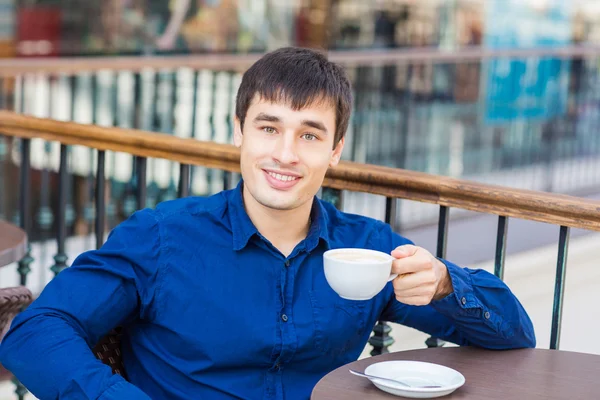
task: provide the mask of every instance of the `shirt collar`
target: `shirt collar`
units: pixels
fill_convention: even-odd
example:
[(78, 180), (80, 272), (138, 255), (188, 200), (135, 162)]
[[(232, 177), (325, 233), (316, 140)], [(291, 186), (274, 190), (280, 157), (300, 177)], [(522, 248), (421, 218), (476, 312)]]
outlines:
[(327, 212), (321, 201), (315, 196), (313, 201), (313, 205), (311, 211), (311, 225), (306, 240), (307, 251), (313, 251), (322, 239), (326, 247), (329, 248), (329, 231), (328, 226), (329, 224)]
[[(233, 247), (234, 251), (238, 251), (244, 248), (248, 243), (252, 236), (259, 233), (246, 212), (243, 200), (243, 180), (241, 179), (236, 188), (229, 193), (228, 200), (228, 207), (230, 211), (230, 222), (232, 230), (233, 242)], [(305, 240), (305, 244), (307, 251), (311, 251), (315, 249), (321, 239), (325, 242), (326, 246), (329, 247), (329, 237), (327, 212), (319, 199), (315, 196), (313, 201), (313, 205), (311, 211), (311, 225), (307, 236)]]
[(228, 207), (230, 211), (230, 221), (232, 229), (233, 243), (233, 247), (234, 251), (238, 251), (244, 248), (247, 244), (249, 240), (253, 235), (259, 233), (250, 219), (245, 209), (242, 192), (243, 190), (243, 180), (240, 180), (236, 188), (230, 192), (230, 196), (228, 196)]

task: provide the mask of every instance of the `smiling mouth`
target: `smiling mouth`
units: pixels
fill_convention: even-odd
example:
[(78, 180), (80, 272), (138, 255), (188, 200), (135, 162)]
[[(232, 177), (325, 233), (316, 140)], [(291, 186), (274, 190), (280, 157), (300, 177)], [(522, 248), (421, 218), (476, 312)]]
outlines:
[(265, 171), (268, 175), (277, 180), (283, 182), (289, 182), (294, 181), (300, 179), (297, 176), (285, 175), (269, 171)]

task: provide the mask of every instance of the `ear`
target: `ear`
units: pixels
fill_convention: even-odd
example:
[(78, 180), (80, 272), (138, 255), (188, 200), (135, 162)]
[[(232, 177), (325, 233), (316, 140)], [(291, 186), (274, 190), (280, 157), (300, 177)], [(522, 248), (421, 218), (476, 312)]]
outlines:
[(331, 156), (329, 164), (330, 167), (335, 167), (339, 163), (344, 145), (345, 143), (345, 137), (343, 137), (337, 144), (334, 149)]
[(234, 143), (236, 147), (240, 148), (242, 144), (243, 140), (243, 135), (242, 130), (241, 123), (238, 117), (236, 116), (234, 120)]

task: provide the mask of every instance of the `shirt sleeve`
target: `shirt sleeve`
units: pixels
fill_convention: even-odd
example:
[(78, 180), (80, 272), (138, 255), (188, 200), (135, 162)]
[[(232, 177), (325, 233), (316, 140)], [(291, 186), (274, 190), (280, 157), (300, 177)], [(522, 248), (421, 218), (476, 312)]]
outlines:
[(90, 349), (111, 329), (138, 318), (153, 319), (157, 294), (159, 265), (160, 261), (160, 229), (157, 212), (149, 210), (143, 210), (136, 213), (114, 229), (101, 249), (80, 254), (71, 267), (65, 269), (47, 285), (37, 300), (14, 319), (12, 326), (0, 345), (0, 362), (18, 378), (39, 399), (96, 399), (109, 400), (116, 399), (149, 400), (148, 396), (118, 375), (113, 375), (110, 368), (97, 360)]
[[(516, 297), (502, 280), (484, 270), (460, 267), (446, 260), (440, 259), (446, 265), (453, 287), (453, 293), (439, 300), (435, 300), (426, 306), (415, 306), (403, 304), (396, 300), (391, 282), (386, 288), (389, 300), (381, 315), (381, 319), (409, 326), (438, 338), (460, 345), (470, 345), (493, 349), (502, 349), (535, 347), (536, 343), (533, 325), (527, 313)], [(382, 250), (388, 253), (397, 247), (412, 242), (391, 231), (389, 225), (383, 224), (378, 234)]]

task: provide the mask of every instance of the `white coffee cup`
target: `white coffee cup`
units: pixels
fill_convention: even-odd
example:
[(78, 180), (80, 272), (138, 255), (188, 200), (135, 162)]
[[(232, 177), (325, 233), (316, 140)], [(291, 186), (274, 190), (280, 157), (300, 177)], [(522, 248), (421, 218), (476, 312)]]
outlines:
[(374, 250), (355, 248), (340, 248), (326, 251), (323, 256), (325, 277), (333, 290), (342, 298), (350, 300), (367, 300), (372, 298), (376, 295), (385, 287), (386, 283), (396, 278), (397, 274), (391, 274), (393, 257), (389, 254)]

